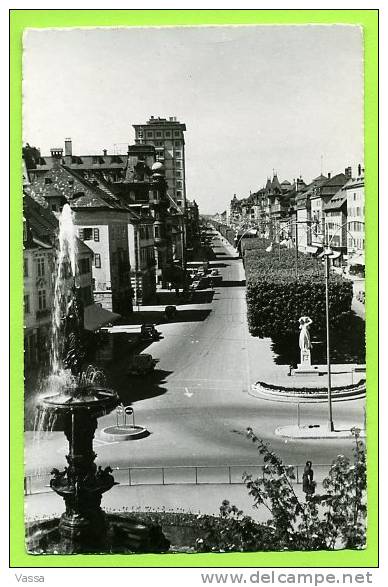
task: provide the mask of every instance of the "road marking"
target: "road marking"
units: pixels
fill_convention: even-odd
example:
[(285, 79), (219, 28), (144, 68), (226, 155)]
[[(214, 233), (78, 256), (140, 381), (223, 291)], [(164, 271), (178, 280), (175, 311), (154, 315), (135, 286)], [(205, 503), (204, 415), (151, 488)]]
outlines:
[(191, 398), (194, 394), (190, 392), (188, 388), (186, 387), (185, 386), (185, 390), (184, 394), (189, 398)]

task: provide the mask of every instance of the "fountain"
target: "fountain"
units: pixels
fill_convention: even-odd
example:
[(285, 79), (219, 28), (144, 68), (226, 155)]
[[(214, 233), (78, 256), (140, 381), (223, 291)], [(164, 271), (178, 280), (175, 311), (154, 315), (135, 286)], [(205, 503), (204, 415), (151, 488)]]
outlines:
[(65, 500), (65, 511), (60, 518), (27, 525), (27, 550), (31, 553), (152, 552), (168, 551), (169, 544), (158, 526), (145, 525), (116, 514), (106, 515), (101, 508), (102, 495), (116, 484), (110, 467), (95, 466), (96, 454), (93, 449), (93, 440), (97, 425), (97, 418), (109, 413), (120, 404), (118, 394), (101, 384), (104, 380), (102, 373), (90, 365), (85, 367), (86, 350), (84, 342), (83, 307), (77, 282), (76, 259), (76, 241), (70, 206), (65, 204), (60, 218), (57, 263), (55, 280), (50, 359), (50, 375), (47, 380), (48, 392), (43, 395), (38, 406), (41, 416), (38, 420), (43, 424), (48, 419), (52, 428), (63, 430), (69, 444), (69, 452), (66, 458), (68, 466), (61, 471), (55, 467), (52, 471), (51, 488)]

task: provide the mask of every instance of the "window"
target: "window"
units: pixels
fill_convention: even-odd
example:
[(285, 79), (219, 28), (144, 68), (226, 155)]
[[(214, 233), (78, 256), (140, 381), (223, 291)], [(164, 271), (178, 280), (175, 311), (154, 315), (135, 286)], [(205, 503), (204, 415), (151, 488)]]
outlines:
[(95, 268), (101, 268), (101, 255), (99, 254), (95, 254), (94, 257), (94, 264)]
[(93, 229), (91, 228), (82, 228), (84, 229), (79, 229), (78, 234), (79, 238), (82, 240), (92, 240), (93, 238)]
[(182, 181), (177, 181), (176, 184), (178, 188), (182, 188)]
[(144, 129), (138, 129), (138, 138), (143, 138), (144, 135), (143, 130)]
[(180, 161), (176, 161), (175, 164), (176, 168), (181, 168), (182, 166), (182, 162)]
[(162, 132), (160, 131), (156, 131), (155, 135), (157, 138), (161, 138), (162, 136)]
[(28, 277), (28, 258), (24, 257), (23, 264), (23, 273), (24, 277)]
[(25, 314), (29, 314), (30, 312), (30, 302), (29, 295), (24, 295), (24, 312)]
[(160, 237), (160, 229), (159, 225), (154, 225), (154, 235), (155, 239), (159, 239)]
[(146, 133), (146, 137), (149, 138), (153, 138), (153, 131), (147, 131)]
[(177, 190), (176, 194), (177, 198), (182, 198), (182, 191), (178, 190)]
[(47, 301), (46, 300), (46, 290), (39, 290), (38, 293), (38, 306), (39, 310), (45, 310)]
[(180, 137), (181, 135), (180, 136), (180, 131), (174, 131), (174, 137)]
[(174, 145), (175, 147), (179, 147), (181, 146), (181, 142), (179, 141), (174, 141)]
[(156, 141), (155, 144), (156, 147), (163, 147), (163, 142), (161, 141)]
[(45, 274), (45, 266), (44, 259), (45, 258), (41, 257), (37, 259), (37, 273), (38, 277), (43, 277)]
[(99, 230), (98, 228), (94, 228), (93, 231), (93, 238), (95, 242), (99, 242), (100, 238), (99, 234)]
[(48, 177), (45, 177), (44, 180), (45, 185), (53, 184), (52, 183), (52, 179)]
[(182, 172), (179, 170), (177, 170), (176, 173), (176, 177), (180, 177), (178, 178), (182, 177)]
[(182, 152), (180, 151), (175, 151), (175, 157), (177, 158), (181, 158), (182, 156)]
[(165, 131), (165, 138), (171, 138), (171, 131)]

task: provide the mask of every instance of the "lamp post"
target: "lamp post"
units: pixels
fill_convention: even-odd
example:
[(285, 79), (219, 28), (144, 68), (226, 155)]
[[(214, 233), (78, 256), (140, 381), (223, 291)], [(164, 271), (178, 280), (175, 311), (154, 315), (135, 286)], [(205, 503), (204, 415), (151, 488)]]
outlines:
[(324, 250), (325, 262), (325, 297), (326, 319), (326, 339), (327, 361), (327, 377), (328, 399), (328, 427), (329, 431), (333, 432), (334, 428), (332, 410), (332, 401), (331, 378), (330, 342), (329, 317), (329, 287), (330, 265), (330, 256), (332, 252), (331, 248), (327, 245)]

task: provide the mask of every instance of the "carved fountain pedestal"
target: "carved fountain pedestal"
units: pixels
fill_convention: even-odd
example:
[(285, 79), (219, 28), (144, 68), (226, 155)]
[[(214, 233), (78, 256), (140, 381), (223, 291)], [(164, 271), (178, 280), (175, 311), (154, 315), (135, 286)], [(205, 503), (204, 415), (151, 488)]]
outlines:
[(119, 399), (116, 393), (108, 389), (93, 386), (64, 390), (58, 394), (44, 398), (40, 407), (49, 414), (56, 413), (56, 427), (63, 430), (69, 444), (69, 452), (66, 458), (68, 465), (63, 471), (53, 469), (50, 487), (65, 500), (65, 511), (60, 518), (32, 525), (27, 535), (27, 551), (34, 553), (48, 552), (75, 553), (108, 552), (112, 553), (149, 552), (160, 552), (168, 550), (169, 543), (158, 526), (140, 523), (119, 514), (105, 514), (101, 507), (102, 495), (116, 484), (110, 467), (97, 467), (95, 463), (96, 454), (93, 449), (93, 440), (97, 424), (97, 418), (108, 413), (118, 405)]
[(73, 391), (43, 399), (44, 408), (55, 411), (69, 443), (69, 452), (66, 458), (68, 465), (62, 473), (56, 469), (51, 472), (54, 476), (50, 483), (51, 488), (64, 499), (66, 508), (65, 513), (60, 517), (59, 531), (64, 540), (68, 540), (73, 543), (103, 544), (106, 534), (106, 522), (105, 515), (101, 507), (101, 499), (103, 494), (116, 484), (109, 468), (97, 468), (94, 462), (96, 455), (93, 449), (93, 440), (97, 424), (97, 417), (112, 410), (118, 403), (118, 397), (114, 392), (104, 389), (87, 388), (77, 394)]

